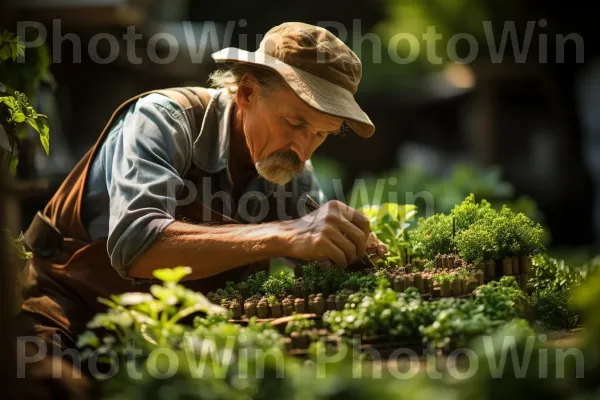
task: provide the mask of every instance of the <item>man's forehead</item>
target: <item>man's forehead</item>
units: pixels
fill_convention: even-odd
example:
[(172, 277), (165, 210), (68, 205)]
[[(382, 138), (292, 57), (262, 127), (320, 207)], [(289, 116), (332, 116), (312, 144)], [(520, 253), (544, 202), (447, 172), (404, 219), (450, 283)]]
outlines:
[(343, 120), (342, 118), (332, 116), (319, 111), (313, 109), (307, 105), (301, 104), (293, 104), (286, 102), (287, 103), (282, 103), (282, 107), (285, 112), (299, 119), (305, 120), (303, 121), (310, 124), (318, 122), (320, 124), (328, 124), (332, 125), (332, 128), (337, 128), (342, 124)]

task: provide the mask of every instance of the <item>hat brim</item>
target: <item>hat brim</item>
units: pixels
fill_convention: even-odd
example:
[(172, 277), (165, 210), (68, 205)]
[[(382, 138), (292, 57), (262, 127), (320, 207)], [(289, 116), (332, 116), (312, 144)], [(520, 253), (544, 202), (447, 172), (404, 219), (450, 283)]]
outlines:
[(228, 47), (216, 52), (211, 55), (216, 62), (242, 62), (252, 64), (270, 69), (282, 76), (291, 89), (305, 102), (310, 106), (320, 111), (330, 115), (345, 119), (349, 127), (361, 137), (367, 138), (373, 135), (375, 127), (367, 115), (356, 102), (352, 93), (339, 85), (306, 71), (288, 64), (261, 51), (249, 52), (238, 48)]

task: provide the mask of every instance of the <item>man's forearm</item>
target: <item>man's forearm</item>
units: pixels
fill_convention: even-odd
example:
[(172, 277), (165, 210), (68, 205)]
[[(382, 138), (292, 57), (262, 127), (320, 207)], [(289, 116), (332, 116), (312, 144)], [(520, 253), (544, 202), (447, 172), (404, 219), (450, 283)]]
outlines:
[(162, 234), (155, 241), (132, 265), (129, 271), (131, 277), (148, 279), (153, 277), (152, 273), (156, 269), (180, 266), (188, 266), (192, 268), (192, 273), (185, 279), (199, 279), (209, 277), (224, 271), (274, 257), (286, 256), (286, 245), (277, 223), (270, 223), (254, 225), (197, 225), (184, 223), (176, 221), (169, 225)]

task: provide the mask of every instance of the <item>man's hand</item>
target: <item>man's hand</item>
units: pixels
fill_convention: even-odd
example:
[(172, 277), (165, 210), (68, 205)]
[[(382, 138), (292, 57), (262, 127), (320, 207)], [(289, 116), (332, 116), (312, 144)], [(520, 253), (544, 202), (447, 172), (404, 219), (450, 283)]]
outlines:
[(374, 263), (384, 256), (387, 252), (387, 246), (377, 238), (375, 234), (372, 231), (369, 237), (367, 247), (367, 252)]
[(370, 245), (376, 256), (382, 256), (386, 250), (371, 231), (368, 219), (360, 212), (338, 201), (330, 201), (311, 213), (297, 220), (281, 222), (291, 257), (307, 260), (328, 259), (338, 266), (344, 268), (360, 259)]

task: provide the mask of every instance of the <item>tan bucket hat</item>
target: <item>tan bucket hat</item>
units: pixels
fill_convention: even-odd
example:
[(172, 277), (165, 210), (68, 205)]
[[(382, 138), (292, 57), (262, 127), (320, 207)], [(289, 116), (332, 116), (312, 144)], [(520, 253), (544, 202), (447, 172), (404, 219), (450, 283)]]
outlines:
[(295, 93), (310, 106), (324, 113), (345, 119), (349, 127), (359, 135), (366, 138), (373, 135), (375, 127), (367, 115), (356, 102), (354, 96), (357, 90), (362, 74), (361, 62), (354, 52), (332, 33), (324, 28), (299, 22), (287, 22), (269, 29), (255, 53), (232, 47), (225, 48), (212, 54), (212, 58), (217, 62), (244, 62), (267, 68), (280, 74)]

